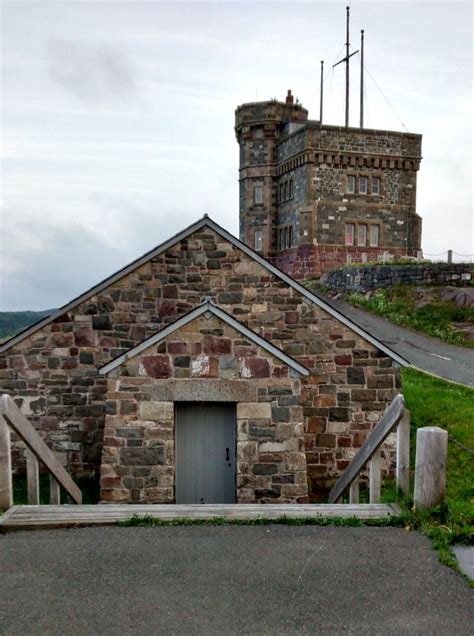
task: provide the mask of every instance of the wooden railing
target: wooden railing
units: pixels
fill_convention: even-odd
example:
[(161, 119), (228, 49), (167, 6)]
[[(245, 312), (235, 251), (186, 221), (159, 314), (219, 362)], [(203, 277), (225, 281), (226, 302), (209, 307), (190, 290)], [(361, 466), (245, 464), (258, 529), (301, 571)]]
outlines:
[(3, 394), (0, 398), (0, 510), (6, 510), (13, 505), (12, 471), (10, 433), (10, 428), (19, 436), (26, 446), (28, 504), (36, 505), (40, 503), (39, 490), (39, 461), (45, 466), (50, 476), (50, 504), (60, 504), (60, 487), (64, 489), (73, 503), (82, 504), (82, 493), (69, 475), (26, 417), (20, 411), (11, 396)]
[(369, 503), (376, 503), (380, 502), (381, 486), (381, 446), (392, 431), (397, 430), (396, 458), (396, 480), (397, 488), (402, 494), (407, 495), (409, 490), (410, 421), (409, 411), (405, 409), (403, 395), (397, 395), (388, 407), (377, 424), (371, 432), (362, 446), (349, 465), (339, 478), (329, 494), (329, 503), (335, 503), (339, 501), (348, 487), (349, 489), (349, 503), (359, 503), (359, 474), (368, 462), (369, 465)]

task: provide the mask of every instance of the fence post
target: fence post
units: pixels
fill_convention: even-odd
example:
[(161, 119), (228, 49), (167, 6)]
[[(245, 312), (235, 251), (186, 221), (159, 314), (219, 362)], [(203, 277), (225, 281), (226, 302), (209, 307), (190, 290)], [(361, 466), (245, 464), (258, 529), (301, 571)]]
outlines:
[(0, 413), (0, 511), (7, 511), (13, 504), (12, 472), (11, 465), (11, 457), (10, 430), (5, 420)]
[(397, 430), (396, 455), (396, 483), (397, 491), (401, 491), (404, 496), (408, 495), (409, 491), (409, 473), (410, 451), (410, 412), (406, 408), (404, 414), (398, 425)]
[(380, 448), (372, 455), (372, 457), (369, 462), (369, 503), (379, 503), (381, 494), (381, 453)]
[(448, 436), (446, 431), (438, 427), (424, 427), (417, 430), (414, 496), (414, 504), (417, 509), (422, 509), (434, 507), (443, 501), (446, 489), (447, 446)]
[(52, 505), (58, 505), (61, 503), (60, 498), (60, 486), (58, 482), (51, 473), (49, 476), (49, 486), (50, 498), (49, 503)]
[(452, 264), (453, 254), (453, 250), (448, 250), (447, 257), (447, 262), (448, 264)]
[(28, 447), (25, 452), (27, 469), (27, 496), (29, 505), (39, 505), (40, 501), (39, 480), (39, 464), (36, 456)]
[(359, 502), (359, 477), (357, 476), (353, 481), (350, 486), (350, 490), (349, 501), (350, 504), (358, 504)]

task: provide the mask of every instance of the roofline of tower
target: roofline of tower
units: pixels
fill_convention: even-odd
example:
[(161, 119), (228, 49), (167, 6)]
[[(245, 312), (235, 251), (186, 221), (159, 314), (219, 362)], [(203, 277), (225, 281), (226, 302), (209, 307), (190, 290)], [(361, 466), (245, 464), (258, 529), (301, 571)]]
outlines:
[(275, 99), (271, 99), (271, 100), (251, 102), (245, 103), (238, 106), (235, 110), (236, 114), (240, 110), (249, 107), (259, 106), (266, 105), (272, 105), (276, 104), (287, 108), (290, 107), (290, 108), (303, 111), (307, 113), (310, 112), (299, 103), (293, 103), (289, 104)]

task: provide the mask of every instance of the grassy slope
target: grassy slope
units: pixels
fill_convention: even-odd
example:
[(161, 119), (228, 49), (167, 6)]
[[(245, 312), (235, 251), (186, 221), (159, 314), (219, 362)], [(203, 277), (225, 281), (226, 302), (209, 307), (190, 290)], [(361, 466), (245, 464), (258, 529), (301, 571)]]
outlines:
[(38, 311), (0, 312), (0, 340), (3, 340), (13, 336), (30, 325), (49, 315), (55, 310), (52, 309), (48, 309), (50, 310)]
[[(407, 407), (411, 413), (413, 441), (412, 447), (414, 455), (416, 436), (416, 429), (425, 426), (438, 426), (447, 430), (450, 437), (448, 447), (447, 503), (456, 523), (474, 523), (474, 390), (436, 378), (411, 369), (405, 369), (403, 373), (404, 381), (404, 394)], [(411, 464), (414, 465), (414, 456)], [(460, 447), (456, 442), (465, 448)]]
[(467, 307), (458, 307), (452, 302), (435, 301), (423, 307), (416, 307), (415, 290), (414, 286), (395, 286), (390, 288), (377, 290), (369, 299), (362, 294), (354, 293), (348, 295), (347, 300), (351, 303), (385, 317), (393, 322), (421, 332), (431, 336), (437, 337), (450, 343), (474, 348), (474, 342), (466, 340), (465, 334), (456, 328), (455, 322), (474, 323), (474, 309)]

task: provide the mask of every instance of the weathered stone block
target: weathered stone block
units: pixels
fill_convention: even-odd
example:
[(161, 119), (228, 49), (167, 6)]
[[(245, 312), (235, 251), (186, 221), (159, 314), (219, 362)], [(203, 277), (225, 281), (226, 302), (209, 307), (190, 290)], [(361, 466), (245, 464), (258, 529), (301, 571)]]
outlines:
[(120, 463), (126, 466), (139, 466), (162, 465), (164, 462), (164, 449), (163, 445), (158, 445), (153, 447), (137, 448), (122, 448), (120, 452)]
[(278, 473), (278, 467), (276, 464), (258, 463), (252, 467), (252, 472), (256, 475), (273, 475)]
[(172, 421), (174, 418), (174, 406), (173, 402), (157, 401), (141, 401), (139, 407), (140, 420), (168, 421)]
[(245, 379), (252, 378), (264, 378), (270, 376), (270, 365), (268, 359), (264, 358), (241, 358), (239, 361), (239, 373), (240, 377)]
[(163, 355), (148, 355), (140, 357), (139, 368), (139, 374), (155, 378), (167, 378), (171, 376), (172, 372), (172, 365), (169, 356)]
[(363, 368), (359, 367), (347, 367), (347, 383), (350, 384), (361, 384), (361, 385), (365, 384), (365, 373)]
[(262, 402), (242, 402), (237, 404), (237, 419), (242, 419), (263, 420), (271, 418), (271, 404)]

